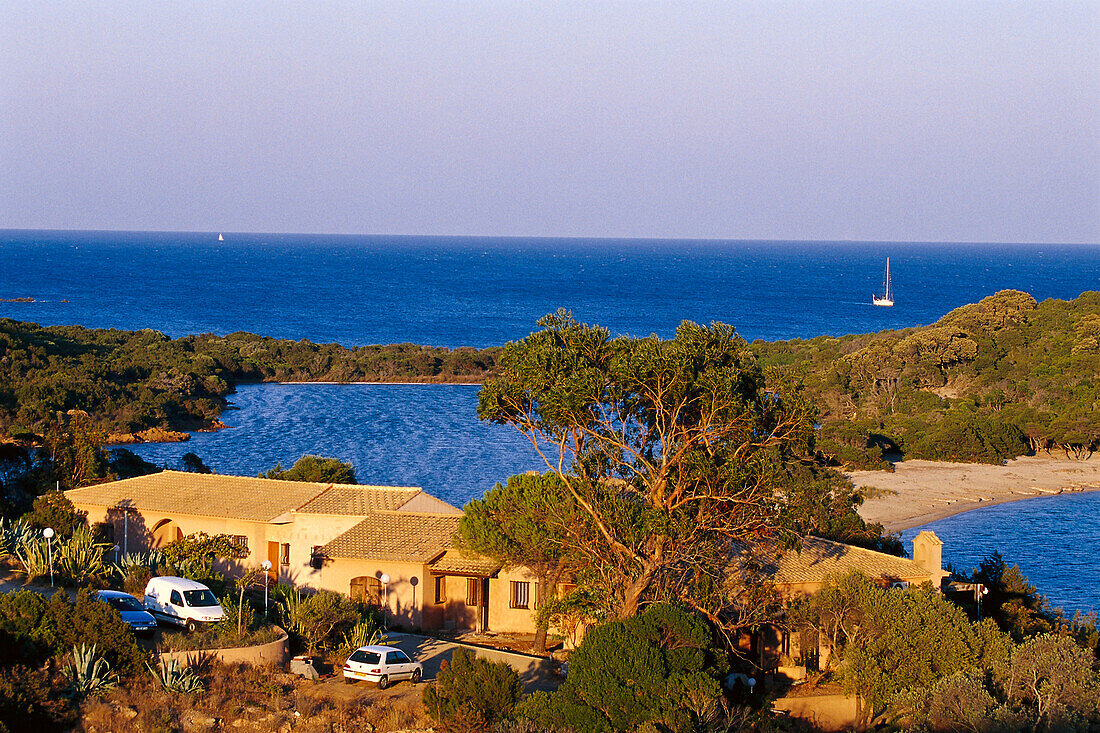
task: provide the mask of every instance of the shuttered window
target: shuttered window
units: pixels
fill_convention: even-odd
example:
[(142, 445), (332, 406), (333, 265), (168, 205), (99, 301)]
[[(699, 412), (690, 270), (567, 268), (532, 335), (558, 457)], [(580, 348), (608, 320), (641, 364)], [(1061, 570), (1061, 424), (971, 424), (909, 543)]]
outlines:
[(525, 581), (511, 581), (510, 607), (514, 609), (528, 609), (530, 606), (530, 583)]

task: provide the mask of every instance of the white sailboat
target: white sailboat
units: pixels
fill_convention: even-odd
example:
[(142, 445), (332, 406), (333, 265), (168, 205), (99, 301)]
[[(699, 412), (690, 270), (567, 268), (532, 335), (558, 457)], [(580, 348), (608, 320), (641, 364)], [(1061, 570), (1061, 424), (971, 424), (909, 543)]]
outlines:
[(224, 240), (223, 234), (219, 233), (218, 240), (219, 242), (223, 242)]
[(872, 296), (872, 303), (876, 306), (885, 306), (889, 307), (894, 305), (891, 279), (890, 272), (889, 258), (887, 258), (886, 265), (884, 283), (884, 293), (882, 297), (875, 295)]

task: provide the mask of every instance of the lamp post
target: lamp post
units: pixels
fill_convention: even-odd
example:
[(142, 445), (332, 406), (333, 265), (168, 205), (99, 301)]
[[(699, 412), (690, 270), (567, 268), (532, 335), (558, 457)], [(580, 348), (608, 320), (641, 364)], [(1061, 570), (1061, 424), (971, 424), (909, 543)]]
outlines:
[(268, 619), (268, 589), (270, 577), (269, 572), (272, 566), (271, 560), (264, 560), (261, 566), (264, 571), (265, 602), (265, 623)]
[(120, 562), (120, 556), (119, 554), (120, 550), (120, 546), (117, 544), (115, 544), (112, 549), (115, 554), (115, 560), (116, 564)]
[(388, 584), (391, 579), (389, 575), (383, 572), (379, 579), (383, 585), (383, 605), (384, 621), (383, 628), (388, 631)]
[(50, 575), (50, 583), (52, 588), (54, 585), (54, 576), (52, 562), (52, 538), (54, 537), (55, 533), (53, 529), (48, 527), (43, 530), (43, 537), (47, 540)]
[(988, 588), (981, 584), (977, 584), (975, 591), (977, 606), (977, 620), (981, 621), (981, 606), (982, 596), (987, 595), (989, 591)]

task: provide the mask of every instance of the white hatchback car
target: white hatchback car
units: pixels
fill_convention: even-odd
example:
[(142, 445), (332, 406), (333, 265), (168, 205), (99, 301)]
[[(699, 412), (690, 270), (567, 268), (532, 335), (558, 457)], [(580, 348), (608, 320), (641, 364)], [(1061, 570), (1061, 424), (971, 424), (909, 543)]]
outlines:
[(363, 680), (376, 683), (380, 689), (386, 689), (392, 682), (408, 678), (414, 683), (420, 682), (423, 674), (423, 669), (421, 664), (410, 659), (402, 650), (387, 646), (363, 646), (352, 653), (343, 666), (343, 675), (347, 685), (359, 680)]

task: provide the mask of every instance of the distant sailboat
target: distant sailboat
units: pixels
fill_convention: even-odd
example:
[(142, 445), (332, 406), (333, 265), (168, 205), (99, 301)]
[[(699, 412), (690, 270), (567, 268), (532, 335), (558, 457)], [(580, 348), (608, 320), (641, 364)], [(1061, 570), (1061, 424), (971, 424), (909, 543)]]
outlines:
[(886, 265), (884, 283), (884, 293), (882, 297), (872, 295), (872, 303), (876, 306), (885, 306), (889, 307), (894, 305), (890, 271), (889, 258), (887, 258)]
[(223, 234), (219, 233), (218, 240), (219, 242), (223, 242), (224, 240)]

